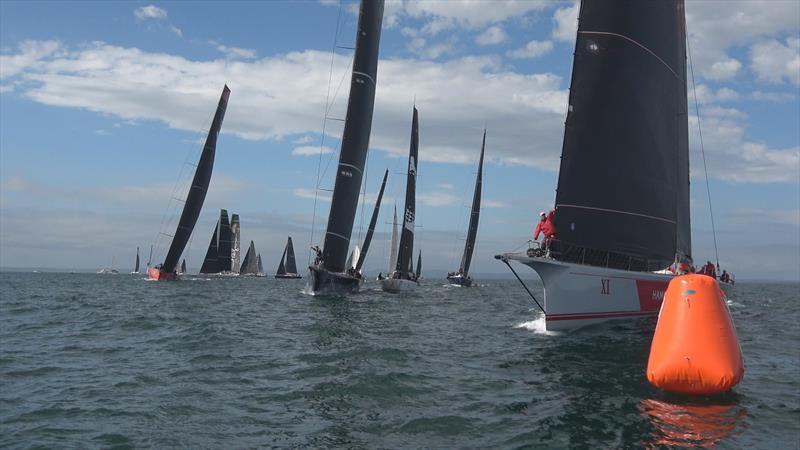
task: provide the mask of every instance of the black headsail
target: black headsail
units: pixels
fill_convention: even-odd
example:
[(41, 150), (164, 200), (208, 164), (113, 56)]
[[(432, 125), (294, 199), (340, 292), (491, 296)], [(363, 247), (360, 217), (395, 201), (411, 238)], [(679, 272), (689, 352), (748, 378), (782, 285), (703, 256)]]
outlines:
[(480, 214), (482, 187), (482, 175), (484, 156), (486, 135), (486, 131), (484, 131), (482, 144), (472, 204), (469, 224), (464, 252), (461, 260), (460, 269), (461, 273), (466, 277), (469, 270), (476, 240)]
[(230, 93), (230, 89), (225, 84), (213, 120), (192, 181), (176, 231), (161, 270), (163, 272), (174, 272), (180, 258), (191, 235), (200, 213), (206, 196), (212, 173), (218, 136), (224, 119)]
[(218, 258), (218, 241), (219, 221), (218, 221), (215, 228), (203, 262), (201, 266), (200, 273), (216, 273), (220, 272)]
[(419, 251), (417, 262), (417, 265), (415, 275), (417, 280), (419, 280), (421, 276), (422, 270), (422, 264), (421, 251)]
[(370, 222), (368, 228), (360, 253), (355, 269), (359, 273), (364, 263), (372, 238), (379, 214), (380, 207), (386, 184), (388, 175), (388, 168), (385, 172)]
[(232, 245), (233, 237), (230, 223), (228, 217), (228, 210), (222, 209), (220, 213), (220, 222), (218, 248), (218, 257), (219, 271), (230, 271), (232, 267), (231, 249)]
[(285, 265), (285, 269), (287, 273), (293, 274), (297, 274), (297, 268), (296, 263), (295, 254), (291, 237), (288, 237), (288, 239), (285, 251), (286, 256)]
[(336, 177), (323, 249), (323, 259), (325, 268), (332, 272), (343, 272), (348, 253), (370, 137), (376, 82), (379, 44), (384, 6), (384, 0), (363, 0), (360, 6), (349, 98)]
[(185, 259), (183, 259), (181, 265), (181, 273), (183, 273), (185, 274), (187, 270), (186, 267), (186, 263)]
[(285, 261), (288, 244), (285, 248), (280, 261), (276, 274), (279, 275), (284, 275), (286, 274)]
[(411, 133), (407, 177), (404, 214), (399, 247), (396, 269), (404, 276), (410, 271), (412, 264), (414, 240), (415, 212), (415, 192), (417, 172), (418, 152), (418, 112), (415, 106), (413, 112)]
[(258, 253), (256, 258), (257, 264), (257, 270), (259, 274), (264, 274), (264, 270), (261, 255), (260, 257), (260, 253)]
[(139, 255), (139, 247), (137, 247), (134, 272), (138, 273), (139, 271), (140, 262)]
[(240, 274), (244, 275), (247, 274), (256, 274), (258, 271), (256, 252), (253, 240), (251, 240), (249, 247), (241, 264), (240, 270)]
[(667, 266), (678, 255), (690, 256), (689, 193), (685, 37), (683, 0), (644, 2), (637, 0), (584, 0), (581, 5), (557, 194), (555, 220), (558, 238), (566, 249), (579, 248), (586, 256), (598, 251), (605, 254), (605, 264), (623, 267), (631, 265), (631, 257), (650, 261), (650, 269)]

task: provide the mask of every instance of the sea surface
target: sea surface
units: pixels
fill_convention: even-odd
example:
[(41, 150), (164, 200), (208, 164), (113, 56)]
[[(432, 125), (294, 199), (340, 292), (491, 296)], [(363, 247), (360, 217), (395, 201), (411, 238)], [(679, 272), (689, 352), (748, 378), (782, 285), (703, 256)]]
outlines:
[[(695, 398), (664, 394), (649, 385), (644, 374), (655, 319), (613, 322), (566, 333), (545, 333), (541, 316), (516, 281), (487, 281), (478, 288), (445, 287), (444, 280), (426, 280), (416, 294), (401, 296), (381, 293), (374, 282), (363, 293), (342, 300), (303, 295), (304, 280), (192, 278), (172, 283), (147, 282), (141, 275), (115, 275), (0, 272), (0, 447), (9, 448), (254, 448), (631, 448), (677, 446), (733, 448), (793, 449), (800, 446), (800, 284), (738, 283), (730, 305), (747, 365), (744, 380), (731, 392), (719, 397)], [(532, 284), (534, 293), (541, 296), (541, 285)]]

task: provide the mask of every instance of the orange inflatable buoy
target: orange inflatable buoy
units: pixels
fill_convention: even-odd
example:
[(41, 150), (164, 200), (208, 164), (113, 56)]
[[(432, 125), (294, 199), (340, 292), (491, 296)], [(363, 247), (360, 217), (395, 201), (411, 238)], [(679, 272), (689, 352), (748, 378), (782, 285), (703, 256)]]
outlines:
[(677, 277), (671, 280), (664, 297), (651, 347), (646, 374), (649, 382), (659, 388), (670, 392), (688, 394), (711, 394), (724, 392), (737, 385), (744, 375), (744, 368), (740, 345), (725, 300), (724, 294), (714, 278), (702, 275), (691, 274)]

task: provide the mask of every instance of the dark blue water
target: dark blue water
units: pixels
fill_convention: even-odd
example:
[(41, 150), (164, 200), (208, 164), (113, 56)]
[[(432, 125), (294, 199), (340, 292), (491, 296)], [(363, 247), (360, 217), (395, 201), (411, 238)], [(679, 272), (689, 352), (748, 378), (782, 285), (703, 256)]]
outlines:
[(800, 294), (798, 284), (738, 284), (731, 306), (747, 365), (744, 381), (732, 392), (720, 397), (695, 399), (664, 394), (649, 386), (644, 375), (654, 320), (609, 323), (566, 334), (544, 333), (541, 319), (515, 281), (496, 281), (475, 289), (442, 287), (443, 282), (430, 280), (414, 295), (401, 297), (371, 290), (342, 301), (301, 295), (302, 281), (263, 279), (223, 279), (157, 283), (129, 275), (0, 273), (0, 447), (160, 447), (468, 448), (620, 448), (680, 445), (731, 448), (798, 448), (800, 444)]

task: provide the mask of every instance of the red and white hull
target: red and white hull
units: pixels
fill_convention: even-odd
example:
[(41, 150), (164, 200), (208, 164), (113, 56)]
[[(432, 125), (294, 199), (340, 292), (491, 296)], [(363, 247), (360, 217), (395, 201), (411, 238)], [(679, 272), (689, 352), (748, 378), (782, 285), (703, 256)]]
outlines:
[(667, 286), (674, 275), (645, 272), (636, 272), (563, 262), (541, 257), (529, 257), (524, 254), (506, 254), (507, 259), (520, 262), (530, 267), (539, 274), (544, 286), (544, 305), (547, 330), (565, 330), (613, 319), (632, 318), (657, 315), (659, 311)]
[(161, 281), (174, 281), (178, 279), (177, 273), (173, 272), (164, 272), (155, 267), (148, 267), (148, 276), (150, 280)]

